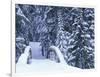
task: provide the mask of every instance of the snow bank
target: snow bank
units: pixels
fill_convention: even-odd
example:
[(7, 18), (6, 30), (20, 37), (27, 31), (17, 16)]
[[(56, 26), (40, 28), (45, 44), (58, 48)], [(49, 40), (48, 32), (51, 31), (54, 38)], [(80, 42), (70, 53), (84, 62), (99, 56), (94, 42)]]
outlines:
[(32, 48), (29, 46), (28, 45), (25, 49), (24, 53), (22, 54), (21, 55), (19, 59), (17, 64), (19, 65), (19, 64), (23, 65), (21, 64), (27, 64), (27, 59), (29, 55), (29, 50)]

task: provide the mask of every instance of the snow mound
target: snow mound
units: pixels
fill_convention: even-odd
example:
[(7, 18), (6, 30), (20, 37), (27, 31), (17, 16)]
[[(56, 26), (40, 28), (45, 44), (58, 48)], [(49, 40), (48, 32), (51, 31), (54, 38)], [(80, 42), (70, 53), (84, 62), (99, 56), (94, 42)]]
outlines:
[(48, 48), (54, 50), (59, 58), (61, 63), (65, 65), (66, 65), (66, 63), (62, 54), (59, 48), (55, 46), (50, 46), (50, 48)]
[(21, 64), (27, 64), (27, 59), (29, 55), (29, 50), (32, 48), (29, 46), (28, 45), (25, 49), (24, 53), (21, 55), (19, 59), (17, 64), (19, 65), (19, 64), (23, 65)]

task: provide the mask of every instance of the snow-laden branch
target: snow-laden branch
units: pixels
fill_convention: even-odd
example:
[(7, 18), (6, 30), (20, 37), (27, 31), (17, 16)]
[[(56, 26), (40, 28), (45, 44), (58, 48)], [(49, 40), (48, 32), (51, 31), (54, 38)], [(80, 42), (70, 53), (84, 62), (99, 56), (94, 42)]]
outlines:
[(45, 21), (45, 20), (47, 17), (47, 13), (48, 13), (53, 9), (51, 8), (47, 8), (49, 9), (45, 12), (43, 21)]
[(26, 20), (27, 21), (30, 23), (31, 23), (29, 19), (24, 15), (20, 7), (19, 6), (15, 6), (18, 8), (17, 15), (24, 17)]

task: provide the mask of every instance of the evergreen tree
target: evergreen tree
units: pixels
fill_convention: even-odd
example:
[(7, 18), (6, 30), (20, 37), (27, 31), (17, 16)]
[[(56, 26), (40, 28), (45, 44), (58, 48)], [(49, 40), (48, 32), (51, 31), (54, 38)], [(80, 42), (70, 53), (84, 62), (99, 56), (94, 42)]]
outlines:
[(42, 50), (42, 54), (45, 56), (47, 56), (48, 48), (53, 45), (58, 47), (62, 53), (66, 61), (66, 63), (72, 66), (78, 67), (83, 69), (88, 68), (94, 68), (94, 9), (92, 8), (86, 8), (68, 7), (64, 7), (48, 6), (34, 5), (20, 4), (16, 4), (16, 38), (19, 36), (23, 37), (25, 40), (30, 41), (37, 42), (41, 42)]

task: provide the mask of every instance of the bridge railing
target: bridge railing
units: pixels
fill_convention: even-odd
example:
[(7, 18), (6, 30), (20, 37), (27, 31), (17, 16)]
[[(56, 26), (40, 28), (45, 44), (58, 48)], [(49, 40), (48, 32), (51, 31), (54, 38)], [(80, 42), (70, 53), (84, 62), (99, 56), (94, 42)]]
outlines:
[[(48, 52), (52, 51), (51, 50), (56, 53), (56, 56), (58, 56), (59, 59), (61, 61), (59, 62), (66, 65), (66, 62), (63, 55), (58, 47), (54, 46), (50, 46), (49, 49), (49, 51)], [(46, 54), (48, 55), (50, 54)]]

